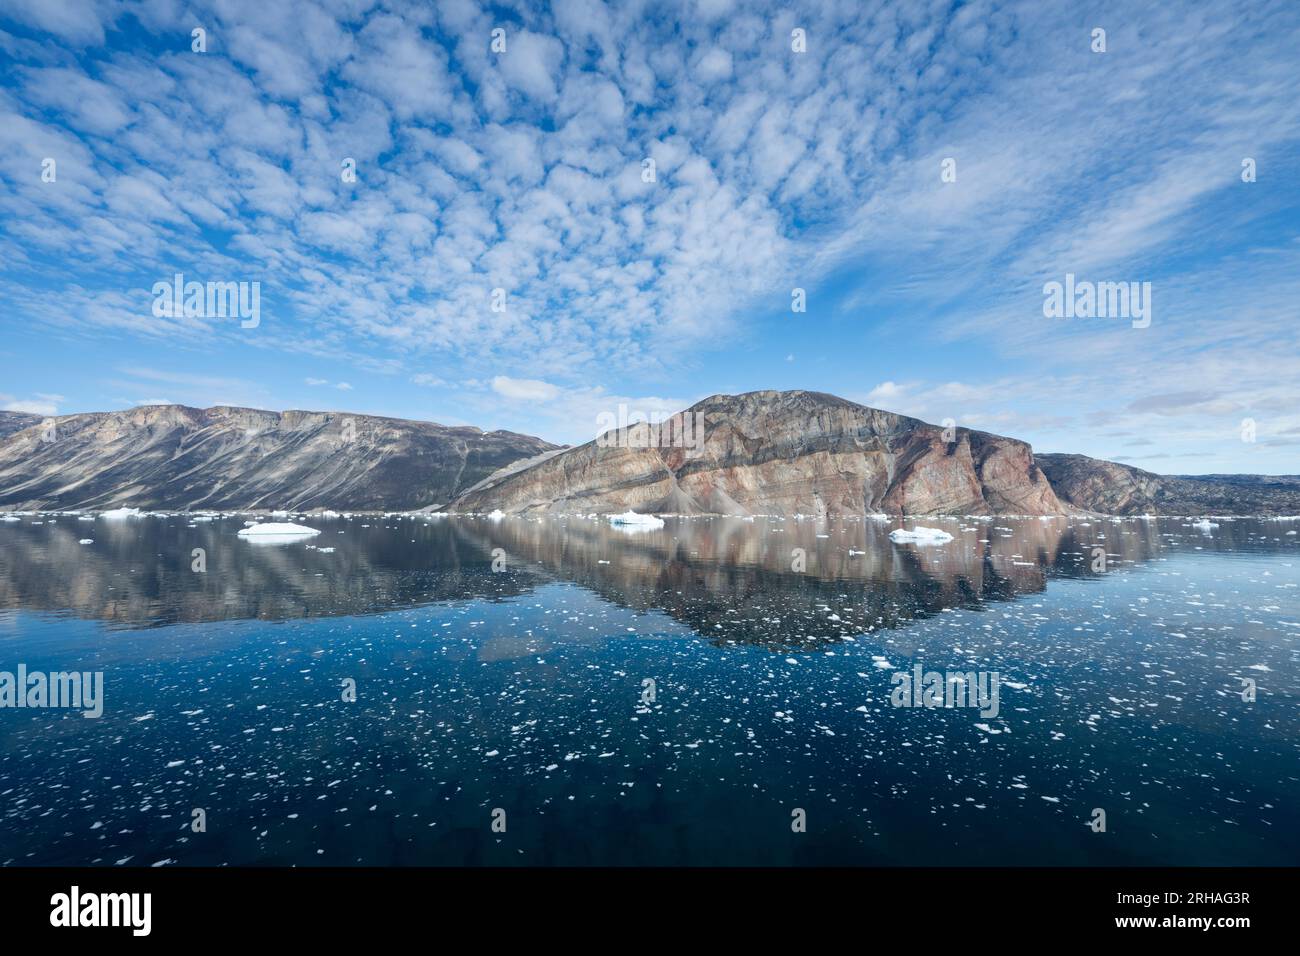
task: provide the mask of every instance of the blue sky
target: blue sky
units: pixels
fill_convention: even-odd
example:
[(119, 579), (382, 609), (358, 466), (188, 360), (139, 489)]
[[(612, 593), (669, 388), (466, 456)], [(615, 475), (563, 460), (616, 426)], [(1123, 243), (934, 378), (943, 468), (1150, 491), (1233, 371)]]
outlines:
[[(570, 443), (593, 438), (601, 412), (669, 413), (712, 393), (808, 387), (919, 417), (1024, 437), (1039, 451), (1078, 451), (1168, 473), (1300, 473), (1300, 108), (1300, 6), (1293, 2), (1166, 2), (638, 3), (616, 4), (332, 3), (0, 1), (0, 407), (58, 415), (160, 402), (345, 410), (512, 429)], [(1043, 316), (1043, 285), (1069, 274), (1090, 282), (1151, 282), (1152, 323)], [(179, 271), (195, 280), (260, 283), (260, 324), (244, 329), (236, 318), (154, 316), (152, 286)], [(791, 311), (793, 288), (805, 290), (807, 311)], [(192, 50), (193, 28), (206, 30), (206, 53)], [(505, 312), (492, 310), (492, 289), (505, 289)]]

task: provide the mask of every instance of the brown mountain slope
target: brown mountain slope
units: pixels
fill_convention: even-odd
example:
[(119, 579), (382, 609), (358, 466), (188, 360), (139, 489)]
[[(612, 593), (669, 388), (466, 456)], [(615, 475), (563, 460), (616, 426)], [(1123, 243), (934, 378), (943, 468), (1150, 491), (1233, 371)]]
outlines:
[(0, 509), (85, 509), (130, 506), (152, 509), (302, 509), (320, 507), (350, 510), (404, 510), (442, 504), (503, 466), (557, 447), (531, 436), (383, 417), (328, 412), (288, 411), (281, 413), (225, 406), (203, 409), (161, 404), (118, 412), (81, 414), (58, 417), (52, 442), (38, 418), (33, 425), (0, 439)]
[(1300, 478), (1293, 476), (1212, 475), (1204, 476), (1162, 476), (1130, 466), (1080, 455), (1039, 454), (1036, 459), (1061, 500), (1083, 510), (1116, 515), (1152, 514), (1157, 515), (1300, 515)]
[(451, 503), (446, 510), (461, 512), (646, 512), (807, 515), (885, 512), (903, 514), (1054, 514), (1066, 512), (1023, 442), (969, 429), (954, 429), (950, 443), (940, 428), (903, 416), (870, 408), (823, 393), (762, 391), (736, 395), (715, 395), (691, 407), (685, 414), (703, 416), (702, 442), (696, 447), (645, 447), (648, 428), (643, 424), (606, 434), (602, 440), (565, 450), (529, 467), (489, 479)]

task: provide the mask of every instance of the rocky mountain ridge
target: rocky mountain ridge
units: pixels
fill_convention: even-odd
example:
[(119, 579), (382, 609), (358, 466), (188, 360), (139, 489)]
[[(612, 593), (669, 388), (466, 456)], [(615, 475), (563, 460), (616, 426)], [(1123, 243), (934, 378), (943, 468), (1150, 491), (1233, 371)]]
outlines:
[(671, 428), (635, 423), (573, 448), (526, 435), (351, 413), (164, 405), (48, 418), (21, 412), (0, 412), (0, 510), (92, 510), (127, 506), (161, 510), (300, 510), (500, 512), (522, 514), (641, 512), (726, 515), (1015, 514), (1300, 515), (1300, 476), (1213, 475), (1162, 476), (1123, 464), (1078, 455), (1036, 454), (1022, 441), (977, 430), (941, 427), (818, 392), (762, 391), (709, 397), (681, 413)]
[(1081, 455), (1037, 454), (1035, 459), (1063, 502), (1085, 511), (1114, 515), (1254, 515), (1263, 516), (1300, 515), (1300, 476), (1218, 475), (1194, 476), (1162, 476), (1131, 466)]
[(549, 456), (535, 465), (494, 476), (449, 504), (446, 510), (508, 513), (621, 512), (742, 515), (902, 514), (1062, 514), (1071, 510), (1060, 502), (1024, 442), (965, 428), (942, 429), (912, 418), (863, 406), (825, 393), (764, 391), (709, 397), (681, 413), (688, 426), (674, 430), (669, 442), (643, 422), (613, 430), (597, 440)]
[(232, 509), (285, 509), (408, 510), (446, 502), (501, 467), (557, 447), (537, 438), (513, 433), (349, 413), (305, 411), (274, 412), (228, 406), (200, 409), (177, 405), (155, 405), (115, 412), (78, 414), (39, 420), (0, 439), (0, 510), (106, 509), (121, 506), (171, 510)]

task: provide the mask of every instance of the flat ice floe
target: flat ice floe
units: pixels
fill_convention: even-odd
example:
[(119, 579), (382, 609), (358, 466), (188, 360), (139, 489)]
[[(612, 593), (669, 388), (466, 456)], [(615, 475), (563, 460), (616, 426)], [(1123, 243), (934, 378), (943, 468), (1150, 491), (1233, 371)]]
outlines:
[(919, 526), (912, 529), (896, 529), (890, 533), (889, 538), (896, 543), (911, 543), (934, 544), (947, 542), (953, 540), (953, 536), (949, 533), (940, 529)]
[(629, 510), (621, 514), (608, 515), (609, 524), (626, 528), (649, 529), (660, 528), (664, 526), (664, 521), (659, 517), (652, 515), (640, 514)]
[(241, 530), (237, 534), (241, 537), (265, 538), (270, 537), (302, 537), (320, 534), (320, 531), (293, 523), (267, 522), (252, 525)]

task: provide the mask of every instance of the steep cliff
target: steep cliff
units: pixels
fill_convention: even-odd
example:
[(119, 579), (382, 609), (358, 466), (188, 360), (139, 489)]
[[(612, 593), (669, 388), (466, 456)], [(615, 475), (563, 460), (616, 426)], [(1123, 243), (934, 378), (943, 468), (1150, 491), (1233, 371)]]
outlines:
[(1055, 514), (1067, 512), (1036, 465), (1030, 447), (1023, 442), (966, 429), (945, 430), (911, 418), (862, 406), (824, 393), (763, 391), (710, 397), (684, 412), (686, 427), (672, 434), (677, 443), (654, 438), (645, 423), (613, 431), (598, 440), (555, 454), (531, 466), (491, 477), (450, 504), (449, 511), (558, 512), (612, 512), (630, 509), (642, 512), (808, 515), (884, 512), (900, 514)]

